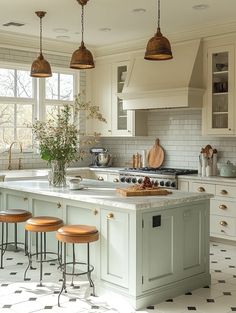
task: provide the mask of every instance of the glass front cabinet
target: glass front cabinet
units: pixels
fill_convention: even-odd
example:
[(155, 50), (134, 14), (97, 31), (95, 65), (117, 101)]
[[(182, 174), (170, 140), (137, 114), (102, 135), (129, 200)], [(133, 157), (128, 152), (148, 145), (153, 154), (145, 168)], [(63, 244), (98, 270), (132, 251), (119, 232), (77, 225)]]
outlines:
[(113, 73), (112, 99), (112, 126), (113, 124), (112, 131), (113, 135), (117, 135), (130, 136), (132, 135), (132, 124), (133, 116), (134, 112), (125, 110), (123, 110), (123, 100), (119, 96), (120, 93), (122, 93), (126, 78), (128, 69), (128, 61), (113, 63), (113, 67), (112, 71)]
[(235, 71), (234, 66), (234, 45), (231, 46), (226, 46), (211, 48), (208, 51), (207, 59), (208, 65), (207, 71), (208, 79), (207, 77), (208, 82), (207, 83), (208, 87), (207, 94), (207, 113), (206, 117), (207, 127), (207, 134), (224, 135), (230, 135), (235, 133), (235, 125), (234, 97), (234, 75)]

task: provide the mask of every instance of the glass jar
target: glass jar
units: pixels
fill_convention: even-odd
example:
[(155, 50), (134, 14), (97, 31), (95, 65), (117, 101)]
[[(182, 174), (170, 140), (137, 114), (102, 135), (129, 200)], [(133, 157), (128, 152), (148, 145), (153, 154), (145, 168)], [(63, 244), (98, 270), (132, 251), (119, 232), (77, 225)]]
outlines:
[(65, 187), (66, 185), (66, 165), (65, 161), (59, 160), (53, 160), (51, 163), (51, 171), (50, 184), (55, 187)]

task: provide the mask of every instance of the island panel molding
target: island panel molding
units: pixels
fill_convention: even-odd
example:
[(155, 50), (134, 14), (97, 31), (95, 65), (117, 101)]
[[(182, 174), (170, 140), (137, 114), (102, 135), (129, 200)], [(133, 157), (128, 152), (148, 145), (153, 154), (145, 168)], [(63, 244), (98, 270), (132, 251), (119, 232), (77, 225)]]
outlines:
[[(65, 224), (87, 224), (95, 226), (100, 233), (100, 240), (91, 246), (91, 263), (95, 268), (93, 275), (97, 294), (116, 295), (137, 309), (159, 302), (197, 288), (210, 284), (209, 263), (209, 205), (210, 195), (174, 191), (170, 196), (135, 197), (125, 198), (117, 194), (115, 190), (117, 186), (121, 184), (89, 180), (83, 180), (83, 184), (88, 188), (80, 191), (52, 187), (48, 186), (48, 181), (34, 181), (8, 182), (0, 183), (1, 205), (9, 209), (15, 205), (19, 199), (36, 215), (52, 215), (63, 219)], [(55, 238), (48, 237), (47, 247), (56, 250)], [(86, 259), (86, 250), (82, 248), (76, 253), (82, 261)], [(72, 259), (72, 250), (68, 248), (68, 259)], [(24, 203), (24, 198), (28, 199)]]

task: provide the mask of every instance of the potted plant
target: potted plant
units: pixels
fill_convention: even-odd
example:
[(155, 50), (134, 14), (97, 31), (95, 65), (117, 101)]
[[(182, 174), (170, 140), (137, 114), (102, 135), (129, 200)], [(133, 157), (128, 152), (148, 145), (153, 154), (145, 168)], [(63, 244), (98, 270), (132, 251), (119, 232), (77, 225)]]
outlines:
[[(51, 117), (48, 121), (41, 121), (37, 120), (32, 126), (33, 135), (38, 145), (41, 158), (49, 163), (51, 167), (50, 183), (54, 186), (66, 186), (66, 166), (73, 162), (83, 159), (85, 152), (83, 148), (85, 145), (91, 143), (91, 140), (84, 139), (84, 133), (80, 132), (78, 121), (79, 114), (82, 112), (86, 113), (87, 118), (92, 118), (104, 122), (106, 122), (99, 111), (98, 107), (93, 105), (89, 102), (83, 101), (84, 95), (80, 94), (75, 97), (75, 101), (73, 105), (66, 104), (62, 106), (59, 114), (57, 114), (56, 118)], [(100, 134), (93, 134), (94, 136), (98, 136)]]

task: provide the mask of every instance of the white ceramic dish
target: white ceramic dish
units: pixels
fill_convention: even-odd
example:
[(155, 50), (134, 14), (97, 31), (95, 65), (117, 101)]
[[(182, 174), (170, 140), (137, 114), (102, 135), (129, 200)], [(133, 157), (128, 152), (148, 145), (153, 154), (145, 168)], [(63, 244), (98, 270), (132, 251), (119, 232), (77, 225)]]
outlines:
[(85, 186), (80, 184), (70, 184), (69, 187), (70, 190), (81, 190), (85, 188)]

